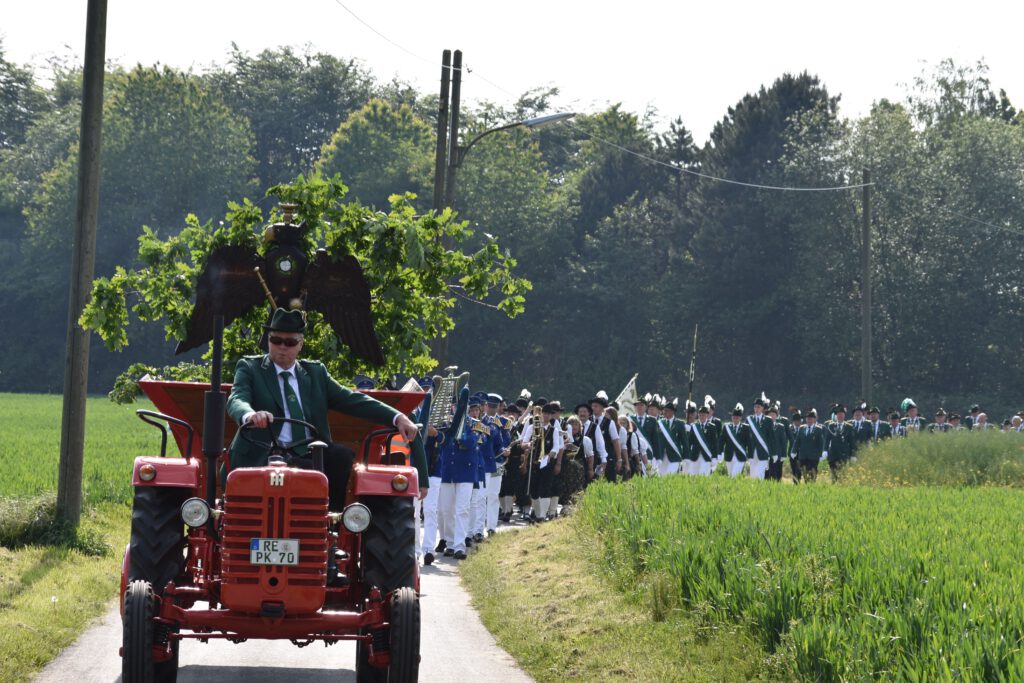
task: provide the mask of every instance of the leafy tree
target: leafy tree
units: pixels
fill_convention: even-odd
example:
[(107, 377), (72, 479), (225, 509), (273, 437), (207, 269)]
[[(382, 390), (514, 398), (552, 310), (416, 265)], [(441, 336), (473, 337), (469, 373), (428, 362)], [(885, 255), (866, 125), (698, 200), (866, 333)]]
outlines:
[(0, 149), (8, 149), (23, 142), (27, 131), (37, 117), (50, 109), (51, 104), (45, 90), (37, 85), (32, 70), (19, 66), (6, 60), (2, 42), (0, 40)]
[[(268, 191), (282, 201), (299, 204), (298, 219), (307, 222), (305, 246), (309, 256), (321, 245), (332, 255), (354, 255), (360, 262), (371, 291), (377, 334), (386, 355), (385, 368), (370, 367), (341, 346), (317, 313), (310, 313), (311, 328), (305, 336), (308, 355), (323, 359), (337, 377), (351, 377), (358, 372), (388, 376), (394, 373), (420, 374), (434, 367), (426, 342), (453, 329), (450, 312), (457, 289), (476, 299), (492, 298), (496, 307), (511, 318), (522, 312), (528, 282), (514, 275), (515, 259), (503, 253), (493, 238), (476, 250), (445, 249), (441, 238), (457, 245), (465, 244), (474, 234), (465, 223), (454, 222), (451, 212), (416, 217), (407, 196), (395, 196), (388, 214), (343, 201), (347, 190), (337, 176), (327, 179), (314, 175)], [(257, 205), (233, 203), (222, 227), (190, 218), (181, 233), (164, 240), (147, 228), (140, 239), (140, 269), (119, 268), (114, 277), (97, 279), (92, 300), (82, 317), (81, 324), (97, 332), (112, 350), (127, 345), (129, 297), (139, 298), (132, 308), (141, 320), (164, 320), (168, 338), (183, 338), (197, 278), (211, 249), (226, 243), (264, 249), (260, 238), (263, 216)], [(225, 339), (225, 379), (230, 378), (233, 360), (256, 351), (267, 311), (259, 306), (230, 326)], [(271, 211), (270, 220), (278, 219), (277, 209)]]
[(410, 192), (420, 197), (432, 196), (429, 183), (433, 169), (435, 138), (431, 127), (416, 115), (409, 105), (394, 106), (382, 100), (374, 99), (350, 116), (338, 129), (324, 147), (316, 168), (325, 175), (340, 174), (347, 179), (353, 198), (368, 206), (384, 208), (389, 206), (389, 198), (392, 194)]
[[(790, 322), (794, 305), (804, 293), (797, 264), (801, 250), (817, 238), (794, 230), (800, 207), (793, 196), (706, 179), (699, 182), (694, 218), (700, 226), (690, 244), (695, 267), (685, 290), (694, 303), (707, 339), (716, 340), (702, 360), (714, 385), (729, 387), (791, 386), (792, 370), (782, 363), (763, 363), (764, 356), (783, 360), (792, 353), (796, 340)], [(835, 117), (837, 104), (817, 78), (805, 73), (798, 75), (784, 74), (769, 87), (745, 96), (712, 131), (711, 138), (701, 154), (701, 171), (712, 176), (754, 184), (781, 185), (785, 183), (781, 164), (793, 122), (803, 113), (817, 111), (822, 126)], [(804, 129), (804, 133), (812, 137), (818, 132)]]
[[(105, 101), (96, 261), (96, 273), (109, 274), (134, 248), (138, 226), (146, 223), (158, 231), (177, 226), (189, 208), (204, 219), (221, 214), (228, 198), (252, 192), (255, 163), (250, 155), (252, 140), (247, 123), (233, 114), (193, 76), (164, 68), (138, 67), (127, 73), (115, 72), (108, 77), (109, 90)], [(32, 199), (26, 210), (28, 224), (17, 260), (10, 265), (0, 286), (0, 315), (7, 320), (24, 318), (24, 327), (8, 329), (1, 334), (30, 336), (40, 341), (26, 355), (0, 363), (0, 370), (9, 388), (58, 389), (61, 381), (60, 367), (49, 361), (63, 356), (68, 282), (77, 177), (77, 147), (63, 144), (65, 155), (35, 181)], [(91, 363), (94, 381), (110, 380), (121, 361), (99, 355)]]
[(262, 187), (268, 187), (310, 171), (320, 155), (321, 147), (330, 139), (341, 123), (370, 99), (374, 86), (372, 76), (354, 60), (344, 60), (325, 53), (296, 52), (290, 47), (264, 51), (252, 57), (233, 44), (226, 69), (210, 72), (209, 78), (213, 88), (235, 112), (248, 120), (255, 136), (259, 179)]

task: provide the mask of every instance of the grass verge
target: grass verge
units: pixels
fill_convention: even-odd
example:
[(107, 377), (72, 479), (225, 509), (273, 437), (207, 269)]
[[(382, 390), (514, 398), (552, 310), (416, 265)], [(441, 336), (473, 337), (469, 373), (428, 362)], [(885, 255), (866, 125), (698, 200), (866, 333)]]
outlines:
[(528, 529), (499, 534), (461, 565), (461, 577), (486, 627), (527, 672), (538, 681), (736, 681), (771, 680), (763, 650), (741, 629), (731, 627), (688, 610), (652, 615), (650, 594), (658, 588), (634, 583), (624, 593), (617, 577), (604, 569), (597, 539), (574, 519), (570, 518)]
[(130, 523), (130, 509), (123, 505), (106, 503), (84, 511), (78, 537), (88, 539), (88, 546), (84, 550), (75, 547), (76, 543), (51, 545), (26, 545), (15, 548), (0, 547), (0, 659), (3, 681), (27, 681), (66, 647), (72, 643), (91, 620), (102, 612), (118, 592), (121, 559)]

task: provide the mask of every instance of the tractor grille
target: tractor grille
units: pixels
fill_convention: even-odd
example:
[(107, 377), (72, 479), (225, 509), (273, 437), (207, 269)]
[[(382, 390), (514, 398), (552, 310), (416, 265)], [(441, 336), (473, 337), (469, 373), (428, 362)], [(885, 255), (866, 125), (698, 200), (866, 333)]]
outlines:
[[(287, 613), (293, 614), (317, 611), (323, 603), (328, 561), (328, 504), (326, 478), (319, 472), (285, 469), (284, 484), (270, 485), (269, 470), (264, 468), (233, 471), (228, 481), (223, 520), (221, 601), (231, 609), (259, 612), (264, 602), (283, 602)], [(257, 565), (250, 562), (250, 541), (255, 538), (291, 539), (299, 541), (299, 565)]]

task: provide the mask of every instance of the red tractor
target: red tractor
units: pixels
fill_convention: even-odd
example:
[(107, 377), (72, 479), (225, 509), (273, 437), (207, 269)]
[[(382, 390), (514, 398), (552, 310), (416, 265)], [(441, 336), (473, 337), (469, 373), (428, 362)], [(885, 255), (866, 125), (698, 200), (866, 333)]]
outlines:
[[(418, 674), (420, 634), (419, 578), (413, 505), (418, 492), (417, 472), (406, 460), (392, 430), (333, 412), (330, 417), (333, 440), (348, 443), (357, 454), (346, 507), (340, 512), (328, 511), (328, 480), (319, 468), (322, 443), (309, 443), (313, 469), (290, 468), (279, 443), (265, 444), (271, 456), (266, 467), (232, 469), (222, 485), (217, 471), (236, 426), (224, 417), (223, 386), (142, 380), (141, 385), (159, 412), (139, 410), (139, 416), (162, 431), (160, 457), (137, 457), (133, 472), (134, 496), (131, 536), (122, 567), (123, 677), (124, 682), (175, 681), (181, 642), (223, 638), (238, 642), (250, 639), (289, 639), (299, 646), (318, 640), (331, 644), (344, 640), (356, 641), (357, 681), (416, 681)], [(412, 392), (376, 391), (367, 393), (405, 413), (413, 411), (425, 394)], [(168, 430), (183, 457), (167, 457)]]

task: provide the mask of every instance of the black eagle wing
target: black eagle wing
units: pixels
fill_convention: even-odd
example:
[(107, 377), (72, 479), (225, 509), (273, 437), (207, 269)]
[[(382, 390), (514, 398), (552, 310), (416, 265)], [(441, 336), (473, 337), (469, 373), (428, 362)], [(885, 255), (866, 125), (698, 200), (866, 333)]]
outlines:
[(351, 255), (335, 259), (320, 249), (315, 258), (308, 266), (303, 281), (303, 288), (306, 292), (305, 309), (320, 312), (338, 337), (358, 356), (378, 366), (384, 365), (385, 358), (375, 332), (371, 308), (370, 290), (357, 259)]
[(253, 268), (264, 264), (251, 248), (237, 245), (224, 245), (210, 252), (204, 269), (198, 279), (196, 287), (196, 301), (187, 325), (186, 336), (176, 347), (176, 354), (181, 354), (210, 341), (213, 336), (213, 317), (223, 313), (225, 326), (247, 312), (264, 298), (263, 292)]

